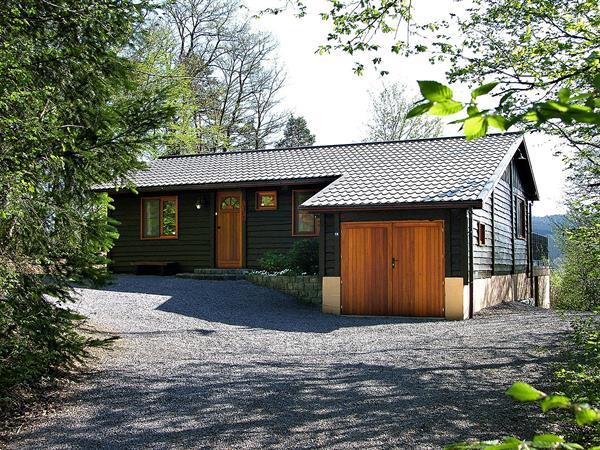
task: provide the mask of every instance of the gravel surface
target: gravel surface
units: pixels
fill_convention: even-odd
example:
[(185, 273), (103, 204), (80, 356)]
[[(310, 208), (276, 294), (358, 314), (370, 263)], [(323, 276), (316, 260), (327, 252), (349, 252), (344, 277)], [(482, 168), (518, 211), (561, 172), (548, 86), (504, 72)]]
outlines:
[(518, 303), (491, 308), (470, 321), (456, 322), (433, 320), (337, 317), (322, 314), (313, 307), (300, 305), (287, 296), (242, 281), (216, 282), (157, 277), (121, 276), (107, 290), (81, 290), (76, 309), (88, 315), (94, 327), (121, 335), (113, 349), (103, 353), (93, 374), (68, 395), (56, 412), (38, 419), (17, 434), (11, 444), (14, 448), (315, 448), (376, 447), (435, 448), (470, 437), (483, 438), (506, 434), (530, 435), (543, 423), (535, 408), (514, 403), (502, 393), (512, 381), (521, 380), (543, 385), (549, 364), (556, 360), (557, 346), (569, 325), (555, 314)]

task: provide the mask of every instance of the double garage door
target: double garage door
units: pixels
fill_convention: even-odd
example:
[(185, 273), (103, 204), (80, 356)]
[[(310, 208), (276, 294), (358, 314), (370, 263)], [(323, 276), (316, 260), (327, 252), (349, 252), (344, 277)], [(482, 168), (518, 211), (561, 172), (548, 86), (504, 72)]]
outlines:
[(444, 221), (387, 221), (385, 222), (346, 222), (341, 224), (341, 274), (342, 314), (371, 315), (393, 315), (435, 317), (444, 315)]

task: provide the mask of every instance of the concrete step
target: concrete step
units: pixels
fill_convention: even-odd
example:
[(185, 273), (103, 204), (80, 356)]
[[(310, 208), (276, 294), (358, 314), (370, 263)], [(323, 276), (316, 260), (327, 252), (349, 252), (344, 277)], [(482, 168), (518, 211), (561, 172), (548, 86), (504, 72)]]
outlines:
[(241, 275), (245, 275), (248, 271), (248, 269), (231, 269), (209, 268), (197, 268), (193, 270), (195, 274), (226, 274)]
[(200, 280), (224, 281), (235, 280), (245, 280), (245, 274), (227, 273), (179, 273), (174, 276), (181, 278)]

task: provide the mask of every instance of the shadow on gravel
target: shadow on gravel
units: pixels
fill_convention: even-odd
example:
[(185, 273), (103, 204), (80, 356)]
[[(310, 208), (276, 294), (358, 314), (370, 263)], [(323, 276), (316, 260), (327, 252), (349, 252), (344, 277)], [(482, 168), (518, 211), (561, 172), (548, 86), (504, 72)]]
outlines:
[(280, 331), (310, 333), (328, 333), (346, 327), (369, 326), (396, 323), (422, 323), (439, 319), (368, 317), (355, 317), (328, 315), (322, 313), (317, 306), (303, 304), (285, 294), (244, 281), (212, 281), (188, 280), (171, 277), (145, 276), (118, 276), (118, 283), (104, 289), (110, 291), (157, 295), (170, 297), (157, 307), (158, 310), (203, 320), (231, 325)]
[[(48, 438), (69, 448), (188, 448), (235, 447), (254, 448), (277, 447), (282, 448), (399, 446), (405, 448), (409, 442), (420, 448), (431, 446), (435, 448), (470, 437), (483, 439), (507, 433), (528, 436), (533, 435), (537, 409), (516, 404), (502, 394), (503, 387), (485, 375), (492, 365), (485, 364), (462, 368), (437, 366), (413, 370), (374, 364), (297, 365), (288, 363), (248, 365), (204, 364), (200, 361), (181, 365), (178, 376), (146, 377), (126, 372), (101, 374), (97, 385), (72, 398), (65, 407), (75, 406), (83, 399), (94, 407), (83, 425), (69, 420), (42, 427), (26, 436), (31, 441), (42, 445)], [(511, 361), (517, 368), (532, 361), (530, 355)], [(120, 383), (109, 390), (105, 384), (117, 376)], [(492, 358), (493, 350), (487, 350)]]

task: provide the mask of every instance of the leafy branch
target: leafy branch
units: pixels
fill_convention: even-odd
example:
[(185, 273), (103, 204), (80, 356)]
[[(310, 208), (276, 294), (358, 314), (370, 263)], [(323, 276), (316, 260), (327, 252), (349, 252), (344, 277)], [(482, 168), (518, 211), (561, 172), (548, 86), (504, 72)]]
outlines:
[[(512, 92), (507, 93), (501, 98), (497, 107), (489, 109), (480, 109), (478, 103), (479, 97), (490, 93), (498, 86), (500, 82), (492, 82), (481, 85), (472, 91), (470, 101), (460, 101), (455, 99), (451, 88), (436, 81), (418, 81), (420, 91), (423, 97), (411, 110), (408, 114), (408, 118), (416, 117), (426, 113), (436, 116), (448, 116), (456, 114), (464, 110), (468, 116), (452, 121), (453, 124), (461, 124), (463, 132), (468, 140), (476, 139), (485, 135), (491, 127), (503, 132), (508, 130), (517, 123), (528, 122), (539, 126), (545, 123), (561, 123), (567, 125), (578, 124), (596, 126), (600, 126), (600, 75), (595, 76), (591, 90), (584, 92), (578, 91), (575, 96), (567, 86), (559, 89), (557, 98), (532, 103), (524, 112), (508, 116), (502, 112), (504, 103), (510, 100)], [(597, 146), (592, 141), (585, 144)]]
[[(583, 426), (600, 422), (600, 410), (586, 403), (575, 403), (569, 397), (562, 395), (549, 395), (523, 382), (515, 382), (505, 393), (519, 402), (538, 402), (543, 412), (555, 409), (561, 409), (570, 411), (578, 425)], [(478, 449), (497, 450), (556, 449), (585, 450), (581, 444), (566, 442), (563, 437), (553, 434), (542, 434), (534, 436), (532, 440), (522, 440), (515, 437), (508, 437), (487, 441), (472, 443), (457, 443), (446, 447), (447, 450), (461, 450)], [(594, 446), (587, 450), (600, 450), (600, 447)]]

